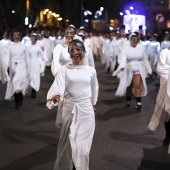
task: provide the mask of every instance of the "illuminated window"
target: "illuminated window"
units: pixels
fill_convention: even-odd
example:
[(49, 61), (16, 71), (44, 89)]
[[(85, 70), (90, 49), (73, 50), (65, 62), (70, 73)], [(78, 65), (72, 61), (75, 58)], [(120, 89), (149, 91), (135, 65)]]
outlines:
[(170, 28), (170, 20), (167, 20), (167, 28)]

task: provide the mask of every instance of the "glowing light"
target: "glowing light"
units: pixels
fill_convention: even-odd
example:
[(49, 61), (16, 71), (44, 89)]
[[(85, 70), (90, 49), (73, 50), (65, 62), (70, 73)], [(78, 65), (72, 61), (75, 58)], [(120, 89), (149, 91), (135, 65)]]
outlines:
[(113, 28), (114, 27), (109, 27), (109, 31), (110, 29), (112, 32)]
[(45, 12), (48, 12), (49, 10), (50, 9), (45, 9)]
[(63, 19), (60, 17), (56, 20), (61, 21)]
[(125, 10), (126, 14), (130, 14), (130, 11), (129, 10)]
[(69, 22), (68, 18), (67, 20), (66, 18), (66, 22)]
[(29, 24), (29, 28), (32, 28), (32, 24)]
[(89, 21), (89, 19), (84, 19), (84, 20), (87, 24)]
[(14, 9), (13, 11), (12, 9), (12, 13), (15, 13)]
[(28, 17), (25, 17), (25, 25), (28, 25), (29, 24), (28, 19)]
[(101, 13), (104, 9), (104, 7), (100, 7), (100, 8)]
[(130, 9), (133, 10), (134, 10), (134, 7), (130, 6)]
[(118, 13), (122, 16), (123, 16), (123, 12)]

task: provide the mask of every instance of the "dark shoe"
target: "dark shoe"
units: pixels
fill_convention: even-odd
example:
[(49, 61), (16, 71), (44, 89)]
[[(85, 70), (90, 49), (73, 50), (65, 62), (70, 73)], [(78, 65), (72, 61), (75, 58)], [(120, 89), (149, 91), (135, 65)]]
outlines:
[(126, 102), (126, 107), (130, 107), (131, 103), (132, 102)]
[(141, 111), (142, 107), (142, 104), (141, 103), (137, 103), (136, 106), (136, 110)]
[(36, 97), (36, 92), (33, 88), (32, 90), (32, 92), (30, 96), (30, 97), (35, 99)]

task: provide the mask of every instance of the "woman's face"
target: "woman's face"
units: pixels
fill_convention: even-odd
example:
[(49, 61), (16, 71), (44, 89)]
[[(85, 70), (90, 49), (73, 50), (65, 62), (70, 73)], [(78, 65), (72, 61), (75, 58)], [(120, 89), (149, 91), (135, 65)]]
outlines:
[(35, 36), (31, 36), (31, 41), (33, 44), (36, 43), (37, 39)]
[(131, 41), (131, 46), (134, 47), (136, 47), (139, 41), (138, 37), (134, 36), (132, 37), (130, 43)]
[(70, 49), (69, 48), (69, 53), (73, 61), (74, 62), (79, 63), (84, 56), (84, 52), (82, 48), (78, 46), (74, 45), (73, 45), (69, 47)]
[(20, 33), (18, 32), (14, 32), (13, 34), (13, 38), (14, 42), (16, 42), (20, 41), (21, 37), (20, 38)]
[(66, 40), (71, 42), (73, 38), (73, 33), (70, 29), (66, 29), (65, 34)]

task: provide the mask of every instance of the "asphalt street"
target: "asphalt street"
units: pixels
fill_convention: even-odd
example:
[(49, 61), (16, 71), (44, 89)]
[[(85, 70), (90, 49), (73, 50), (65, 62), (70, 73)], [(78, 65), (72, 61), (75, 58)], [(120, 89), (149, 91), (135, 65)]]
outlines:
[[(95, 61), (99, 84), (100, 88), (96, 114), (96, 127), (90, 155), (90, 170), (170, 170), (170, 155), (167, 154), (168, 147), (162, 146), (162, 141), (165, 135), (164, 127), (162, 121), (156, 132), (152, 132), (147, 129), (148, 124), (153, 113), (156, 97), (159, 87), (159, 78), (147, 78), (148, 94), (142, 99), (143, 105), (142, 111), (140, 112), (135, 109), (135, 99), (132, 100), (132, 104), (130, 108), (125, 108), (125, 97), (119, 97), (115, 96), (115, 92), (118, 86), (119, 81), (116, 77), (112, 77), (111, 74), (105, 73), (103, 68), (99, 61)], [(0, 85), (0, 170), (52, 170), (56, 157), (57, 146), (60, 130), (55, 127), (55, 121), (57, 109), (48, 110), (46, 106), (46, 94), (53, 81), (53, 77), (48, 67), (46, 70), (45, 76), (41, 78), (41, 87), (36, 99), (30, 98), (30, 88), (24, 98), (24, 105), (19, 109), (14, 109), (14, 101), (8, 101), (4, 100), (6, 85)]]

